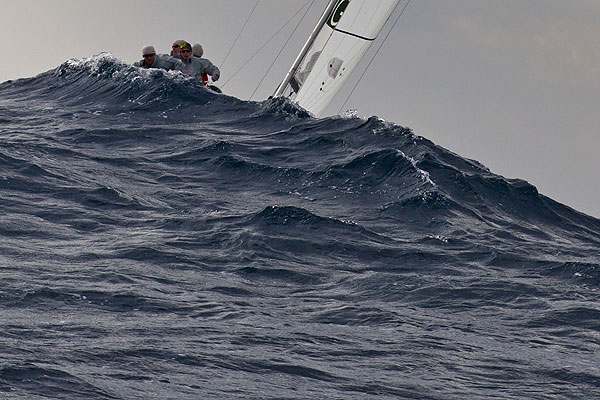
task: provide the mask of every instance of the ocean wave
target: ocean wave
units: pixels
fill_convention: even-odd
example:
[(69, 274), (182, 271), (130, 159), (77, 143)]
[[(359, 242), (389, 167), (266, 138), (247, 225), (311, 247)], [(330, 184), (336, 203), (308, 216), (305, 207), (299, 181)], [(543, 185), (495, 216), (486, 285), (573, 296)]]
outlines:
[(376, 117), (336, 116), (318, 119), (289, 100), (277, 98), (254, 102), (212, 92), (180, 73), (136, 68), (105, 52), (85, 59), (69, 60), (40, 76), (0, 83), (0, 308), (3, 313), (0, 336), (6, 350), (0, 357), (0, 397), (17, 398), (296, 398), (469, 398), (578, 397), (598, 395), (597, 357), (600, 221), (550, 199), (524, 180), (503, 178), (476, 161), (459, 156), (404, 127)]

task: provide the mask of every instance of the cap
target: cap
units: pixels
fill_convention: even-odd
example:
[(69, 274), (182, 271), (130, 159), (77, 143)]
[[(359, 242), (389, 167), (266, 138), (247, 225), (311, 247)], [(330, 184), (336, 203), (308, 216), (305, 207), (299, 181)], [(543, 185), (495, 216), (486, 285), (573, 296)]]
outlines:
[(192, 48), (191, 46), (188, 42), (184, 42), (184, 43), (180, 45), (180, 49), (183, 50), (190, 50), (191, 52)]
[(142, 50), (142, 56), (151, 55), (152, 55), (156, 54), (155, 50), (153, 46), (144, 46)]
[(175, 40), (172, 45), (172, 47), (177, 47), (182, 46), (180, 45), (186, 42), (183, 40)]
[(194, 44), (192, 47), (192, 52), (193, 56), (200, 57), (202, 57), (203, 53), (203, 49), (201, 45), (199, 44)]

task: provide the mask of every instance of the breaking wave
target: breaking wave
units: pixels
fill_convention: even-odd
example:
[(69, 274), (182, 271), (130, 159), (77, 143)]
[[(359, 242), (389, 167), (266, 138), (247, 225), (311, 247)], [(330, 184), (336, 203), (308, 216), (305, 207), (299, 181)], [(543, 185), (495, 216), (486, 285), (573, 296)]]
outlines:
[(502, 178), (478, 162), (448, 151), (407, 128), (378, 118), (336, 117), (317, 119), (290, 101), (281, 98), (252, 102), (213, 92), (180, 73), (139, 69), (105, 53), (81, 60), (70, 60), (40, 76), (0, 83), (0, 262), (3, 284), (0, 292), (1, 322), (0, 394), (13, 398), (270, 398), (573, 398), (600, 394), (600, 373), (597, 367), (600, 273), (600, 221), (550, 199), (524, 180)]

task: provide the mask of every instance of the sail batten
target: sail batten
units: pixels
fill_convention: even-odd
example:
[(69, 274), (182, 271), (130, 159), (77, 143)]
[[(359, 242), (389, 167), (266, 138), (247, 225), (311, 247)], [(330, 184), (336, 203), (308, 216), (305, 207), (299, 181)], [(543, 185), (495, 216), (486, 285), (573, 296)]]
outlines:
[(339, 29), (335, 29), (336, 32), (339, 32), (348, 35), (353, 36), (360, 39), (368, 41), (373, 41), (377, 38), (368, 38), (351, 32), (347, 32)]
[(287, 90), (291, 92), (291, 97), (303, 107), (317, 116), (321, 114), (333, 99), (351, 72), (356, 67), (370, 45), (374, 40), (400, 0), (331, 0), (324, 13), (286, 77), (274, 95), (283, 95)]

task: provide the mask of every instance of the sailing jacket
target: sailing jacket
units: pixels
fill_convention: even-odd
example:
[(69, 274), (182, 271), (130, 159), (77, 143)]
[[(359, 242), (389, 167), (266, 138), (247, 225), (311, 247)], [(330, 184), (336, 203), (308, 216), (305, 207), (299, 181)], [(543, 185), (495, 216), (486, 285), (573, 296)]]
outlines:
[(145, 62), (145, 60), (141, 60), (133, 65), (144, 68), (158, 68), (166, 70), (177, 70), (182, 71), (184, 70), (184, 66), (181, 60), (178, 59), (165, 54), (157, 54), (154, 58), (154, 62), (150, 65)]
[(180, 59), (184, 65), (183, 71), (184, 73), (197, 79), (202, 80), (202, 74), (207, 74), (212, 77), (213, 81), (217, 81), (220, 76), (220, 72), (218, 68), (207, 59), (190, 56), (187, 60)]

